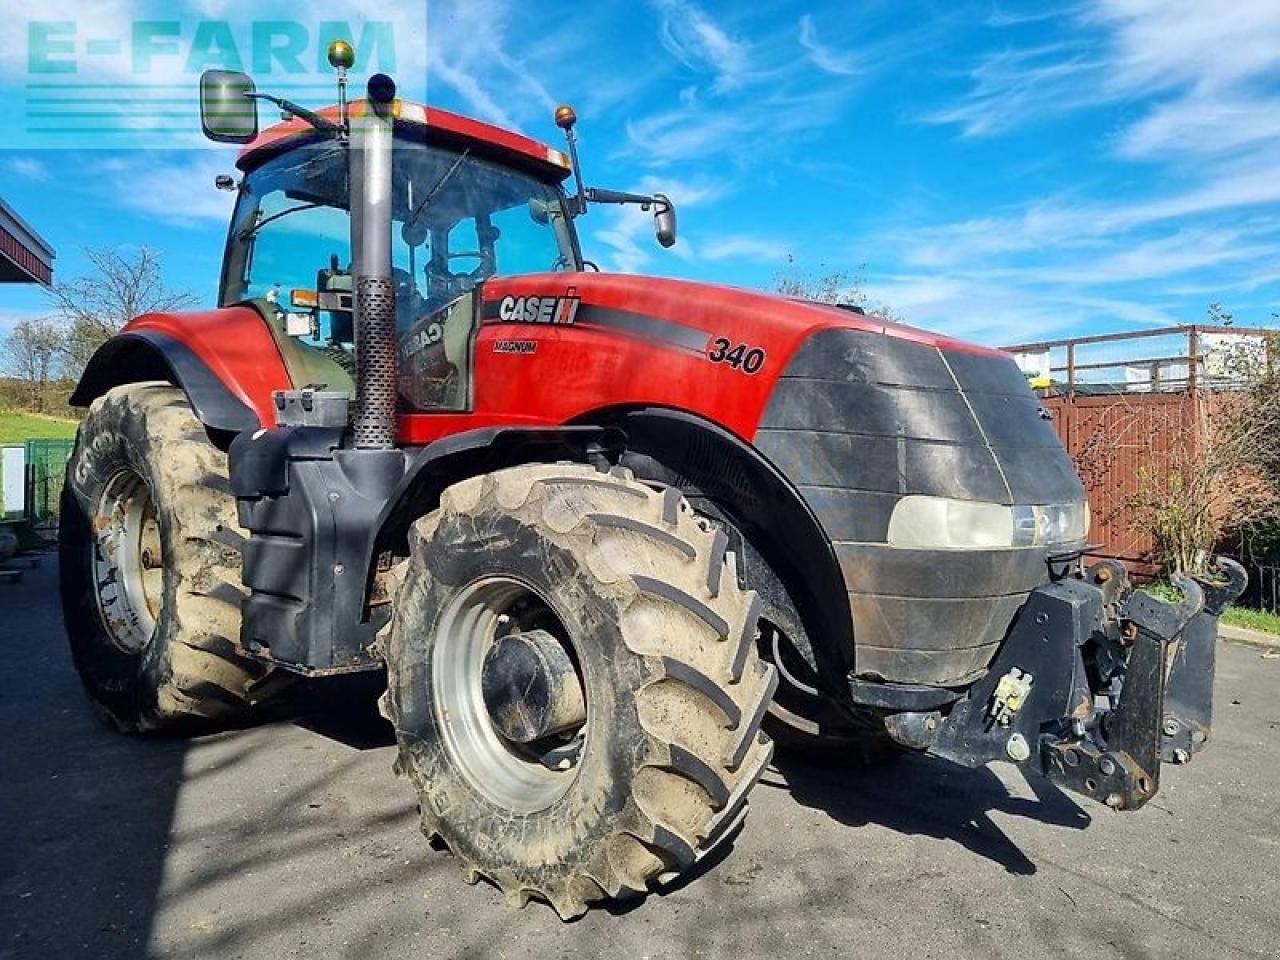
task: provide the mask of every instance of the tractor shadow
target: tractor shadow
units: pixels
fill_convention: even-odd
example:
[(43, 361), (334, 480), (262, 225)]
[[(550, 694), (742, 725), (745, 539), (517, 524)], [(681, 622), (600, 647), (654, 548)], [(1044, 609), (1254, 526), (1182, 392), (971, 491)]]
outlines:
[(393, 746), (396, 742), (393, 726), (379, 714), (377, 701), (386, 687), (385, 671), (380, 670), (305, 682), (292, 692), (286, 704), (281, 706), (280, 717), (301, 728), (359, 751), (373, 750)]
[(839, 823), (857, 827), (876, 824), (907, 835), (922, 835), (953, 842), (1019, 876), (1037, 873), (1037, 866), (993, 820), (993, 812), (1029, 819), (1047, 825), (1082, 830), (1092, 822), (1090, 814), (1051, 782), (1033, 774), (1024, 779), (1035, 798), (1016, 796), (990, 768), (967, 769), (940, 759), (922, 756), (904, 756), (876, 766), (856, 767), (825, 765), (781, 753), (774, 759), (777, 773), (769, 772), (760, 786), (786, 789), (803, 806), (823, 811)]
[(89, 706), (72, 667), (58, 608), (56, 559), (47, 553), (19, 584), (0, 586), (0, 787), (0, 865), (0, 958), (130, 958), (144, 956), (156, 913), (172, 824), (189, 744), (178, 738), (126, 737), (107, 727)]

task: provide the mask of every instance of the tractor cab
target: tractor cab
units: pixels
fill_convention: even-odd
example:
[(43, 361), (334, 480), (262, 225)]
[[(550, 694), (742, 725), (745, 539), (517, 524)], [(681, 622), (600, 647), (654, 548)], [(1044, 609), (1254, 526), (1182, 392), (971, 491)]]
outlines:
[[(399, 390), (410, 409), (461, 409), (466, 399), (467, 352), (476, 316), (472, 294), (489, 277), (580, 270), (582, 262), (572, 220), (572, 199), (561, 186), (570, 171), (568, 158), (556, 150), (469, 118), (396, 100), (390, 188), (391, 223), (390, 263), (395, 289), (396, 336), (405, 364)], [(318, 138), (310, 125), (291, 120), (268, 130), (240, 157), (241, 179), (226, 245), (220, 295), (221, 307), (254, 300), (283, 335), (293, 339), (287, 353), (335, 388), (349, 389), (354, 353), (351, 198), (346, 145), (334, 138)], [(364, 100), (351, 104), (350, 113), (358, 117), (370, 108)], [(349, 376), (323, 368), (327, 360)]]

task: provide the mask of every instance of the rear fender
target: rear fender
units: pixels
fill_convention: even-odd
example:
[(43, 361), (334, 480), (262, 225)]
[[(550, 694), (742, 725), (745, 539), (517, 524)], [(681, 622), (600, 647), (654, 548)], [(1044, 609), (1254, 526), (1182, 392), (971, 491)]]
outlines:
[(119, 335), (104, 343), (93, 355), (69, 401), (72, 406), (87, 406), (114, 387), (129, 383), (163, 381), (173, 384), (184, 391), (197, 417), (206, 427), (236, 433), (261, 426), (258, 415), (220, 381), (200, 358), (180, 341), (159, 331), (143, 330)]
[(146, 314), (130, 322), (123, 331), (101, 346), (90, 361), (70, 401), (73, 405), (85, 406), (114, 387), (131, 382), (162, 380), (184, 389), (198, 417), (209, 428), (234, 432), (275, 424), (272, 392), (291, 387), (292, 381), (270, 329), (260, 312), (252, 307), (243, 305), (207, 312)]

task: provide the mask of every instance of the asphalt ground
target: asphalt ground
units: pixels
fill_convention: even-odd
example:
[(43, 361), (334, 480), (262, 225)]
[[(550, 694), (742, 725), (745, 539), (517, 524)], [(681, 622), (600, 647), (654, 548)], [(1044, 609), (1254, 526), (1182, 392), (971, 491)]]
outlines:
[(0, 958), (402, 958), (969, 957), (1280, 957), (1280, 661), (1274, 652), (1227, 643), (1220, 648), (1214, 742), (1189, 768), (1167, 770), (1161, 794), (1138, 813), (1116, 813), (1002, 766), (969, 771), (921, 757), (868, 773), (783, 764), (756, 789), (746, 826), (730, 848), (692, 879), (634, 905), (596, 911), (565, 925), (543, 904), (512, 911), (493, 887), (466, 885), (452, 856), (429, 849), (417, 829), (414, 797), (390, 769), (393, 752), (387, 730), (354, 695), (342, 709), (322, 711), (305, 694), (298, 706), (313, 715), (194, 740), (129, 739), (100, 725), (81, 693), (62, 637), (52, 556), (15, 586), (0, 587)]

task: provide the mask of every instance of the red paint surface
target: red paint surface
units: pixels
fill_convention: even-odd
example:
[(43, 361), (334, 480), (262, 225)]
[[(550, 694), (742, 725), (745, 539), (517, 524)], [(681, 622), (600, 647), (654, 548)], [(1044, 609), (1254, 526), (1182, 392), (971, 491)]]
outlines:
[[(560, 179), (569, 176), (569, 169), (549, 160), (549, 147), (545, 144), (520, 134), (449, 111), (433, 107), (424, 107), (428, 126), (486, 143), (535, 159), (546, 166)], [(242, 150), (238, 162), (239, 168), (248, 170), (261, 161), (257, 158), (271, 152), (265, 149), (279, 147), (283, 141), (291, 137), (314, 134), (315, 130), (306, 122), (295, 118), (272, 126), (262, 131), (254, 141)], [(339, 119), (338, 107), (331, 106), (315, 111), (321, 116), (335, 122)], [(367, 108), (367, 101), (360, 100), (350, 103), (350, 116), (361, 116)], [(401, 117), (399, 121), (408, 123), (414, 122)]]
[[(872, 331), (954, 350), (999, 354), (995, 351), (833, 307), (798, 302), (754, 291), (668, 279), (593, 273), (546, 274), (489, 280), (483, 290), (484, 303), (495, 303), (507, 296), (563, 296), (572, 288), (581, 299), (580, 318), (589, 317), (588, 305), (626, 310), (680, 324), (705, 334), (704, 346), (720, 336), (767, 351), (765, 366), (754, 375), (708, 360), (707, 353), (662, 344), (581, 323), (570, 326), (484, 322), (474, 344), (474, 413), (411, 414), (402, 418), (400, 432), (404, 443), (425, 443), (469, 428), (499, 424), (559, 424), (602, 408), (622, 404), (643, 404), (673, 407), (703, 415), (747, 440), (753, 436), (775, 381), (801, 342), (815, 330), (838, 327)], [(495, 340), (536, 340), (534, 354), (494, 353)]]
[(261, 315), (251, 307), (238, 306), (202, 312), (146, 314), (132, 321), (124, 328), (125, 332), (148, 329), (167, 333), (190, 348), (236, 396), (253, 410), (264, 425), (275, 425), (272, 391), (290, 387), (290, 380), (278, 348)]
[[(474, 411), (466, 413), (418, 413), (400, 418), (401, 442), (420, 445), (468, 429), (502, 424), (555, 425), (616, 405), (654, 405), (683, 409), (706, 417), (745, 439), (752, 438), (776, 380), (804, 339), (817, 330), (838, 327), (871, 331), (949, 349), (1000, 355), (996, 351), (833, 307), (799, 302), (743, 289), (642, 276), (563, 272), (488, 280), (482, 291), (483, 304), (496, 304), (507, 296), (562, 296), (571, 291), (581, 299), (578, 324), (561, 326), (484, 321), (475, 339), (473, 357)], [(186, 344), (267, 426), (276, 423), (271, 392), (293, 386), (272, 335), (257, 310), (241, 306), (203, 312), (143, 315), (125, 328), (161, 330)], [(701, 347), (685, 346), (589, 325), (591, 305), (622, 310), (681, 325)], [(708, 359), (707, 346), (721, 335), (736, 344), (765, 349), (768, 358), (755, 375)], [(538, 344), (533, 354), (494, 353), (497, 340), (531, 340)]]

